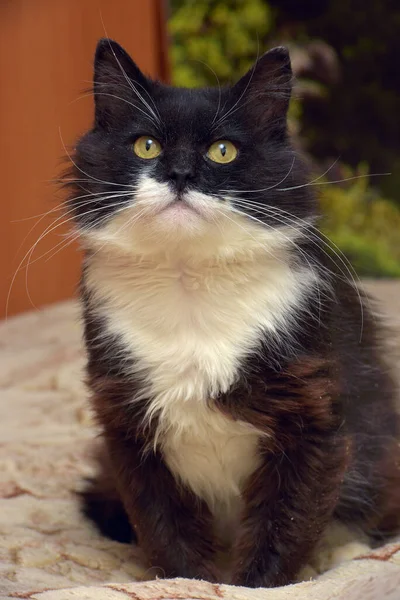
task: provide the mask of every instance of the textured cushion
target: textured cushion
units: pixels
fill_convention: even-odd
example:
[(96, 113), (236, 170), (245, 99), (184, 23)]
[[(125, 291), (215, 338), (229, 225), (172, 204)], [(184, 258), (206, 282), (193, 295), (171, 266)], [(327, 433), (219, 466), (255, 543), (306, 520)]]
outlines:
[[(343, 528), (332, 529), (312, 562), (303, 572), (302, 578), (308, 581), (276, 590), (261, 589), (255, 590), (188, 580), (142, 581), (150, 576), (142, 566), (140, 549), (103, 539), (80, 514), (76, 495), (83, 478), (92, 472), (91, 456), (96, 435), (86, 400), (86, 392), (82, 382), (83, 357), (78, 309), (75, 303), (69, 302), (17, 317), (0, 325), (0, 599), (27, 598), (46, 600), (93, 599), (123, 600), (130, 598), (147, 600), (198, 598), (248, 600), (324, 599), (400, 600), (400, 539), (372, 552), (361, 540), (353, 540)], [(368, 284), (384, 301), (394, 324), (400, 292), (399, 283)]]

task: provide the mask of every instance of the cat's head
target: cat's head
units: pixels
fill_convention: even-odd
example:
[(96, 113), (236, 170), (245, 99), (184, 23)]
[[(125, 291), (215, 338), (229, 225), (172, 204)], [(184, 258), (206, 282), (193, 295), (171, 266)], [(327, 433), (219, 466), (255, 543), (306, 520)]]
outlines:
[(261, 56), (250, 71), (232, 86), (201, 89), (176, 88), (153, 81), (143, 74), (124, 50), (112, 40), (100, 40), (96, 51), (94, 82), (95, 120), (93, 128), (80, 141), (76, 149), (73, 171), (74, 189), (70, 206), (83, 238), (89, 246), (107, 245), (138, 253), (167, 250), (177, 247), (205, 253), (234, 252), (242, 247), (259, 245), (282, 246), (301, 234), (301, 221), (310, 217), (315, 209), (313, 198), (306, 187), (304, 167), (289, 141), (287, 134), (287, 113), (292, 83), (290, 60), (286, 49), (278, 47)]

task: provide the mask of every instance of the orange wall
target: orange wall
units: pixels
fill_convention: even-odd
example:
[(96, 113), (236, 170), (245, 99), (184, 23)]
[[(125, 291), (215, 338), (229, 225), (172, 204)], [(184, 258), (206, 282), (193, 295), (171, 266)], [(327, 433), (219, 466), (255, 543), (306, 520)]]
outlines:
[[(83, 91), (91, 85), (93, 55), (97, 40), (107, 34), (121, 43), (148, 74), (167, 79), (167, 65), (163, 0), (4, 0), (0, 5), (0, 173), (1, 177), (0, 262), (0, 318), (5, 316), (8, 295), (8, 315), (63, 299), (73, 294), (79, 277), (80, 256), (75, 244), (63, 249), (67, 228), (59, 227), (40, 242), (33, 253), (29, 269), (18, 267), (22, 259), (56, 215), (42, 220), (28, 218), (54, 208), (63, 197), (51, 181), (57, 177), (62, 168), (61, 159), (65, 153), (59, 131), (67, 148), (90, 125), (92, 118), (92, 98), (82, 98)], [(11, 282), (16, 272), (15, 278), (10, 291)]]

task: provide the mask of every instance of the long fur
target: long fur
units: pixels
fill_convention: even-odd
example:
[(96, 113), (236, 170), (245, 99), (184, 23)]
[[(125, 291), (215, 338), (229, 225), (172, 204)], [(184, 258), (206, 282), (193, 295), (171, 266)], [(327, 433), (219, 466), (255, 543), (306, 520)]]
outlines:
[[(131, 375), (142, 379), (141, 389), (132, 397), (132, 404), (150, 398), (145, 419), (151, 420), (157, 414), (158, 428), (153, 445), (160, 444), (166, 461), (172, 472), (213, 508), (217, 501), (229, 507), (239, 496), (243, 483), (258, 465), (257, 444), (262, 432), (243, 422), (234, 422), (211, 407), (209, 401), (228, 391), (237, 379), (244, 360), (251, 353), (258, 352), (266, 330), (274, 337), (279, 332), (290, 340), (289, 330), (294, 314), (299, 314), (308, 294), (317, 283), (315, 273), (309, 269), (288, 264), (286, 255), (291, 242), (290, 237), (282, 240), (279, 232), (265, 234), (263, 229), (250, 223), (243, 231), (234, 219), (215, 228), (214, 240), (208, 229), (206, 242), (196, 237), (197, 251), (194, 259), (190, 260), (190, 240), (182, 240), (189, 255), (186, 259), (167, 230), (162, 240), (162, 254), (147, 253), (140, 247), (137, 234), (130, 246), (130, 230), (126, 228), (126, 235), (117, 233), (119, 224), (113, 221), (110, 232), (105, 226), (98, 236), (102, 245), (108, 239), (107, 248), (98, 250), (88, 263), (85, 280), (88, 291), (98, 305), (97, 316), (105, 319), (108, 333), (122, 340), (124, 345), (136, 359)], [(136, 193), (138, 211), (146, 206), (147, 194), (151, 190), (149, 207), (163, 203), (167, 194), (163, 186), (145, 179)], [(115, 254), (110, 250), (115, 228), (117, 232), (114, 242)], [(205, 206), (213, 203), (204, 194), (202, 200)], [(220, 249), (209, 258), (210, 246)]]
[[(238, 585), (275, 586), (294, 581), (334, 518), (378, 539), (396, 530), (400, 505), (399, 434), (394, 387), (383, 358), (377, 327), (344, 259), (327, 244), (314, 226), (317, 210), (304, 163), (294, 151), (286, 134), (286, 115), (292, 82), (288, 54), (282, 47), (266, 53), (236, 85), (218, 90), (189, 90), (170, 88), (147, 79), (118, 45), (106, 39), (99, 44), (95, 62), (95, 124), (77, 145), (71, 177), (73, 191), (69, 203), (85, 252), (81, 290), (88, 356), (87, 379), (96, 415), (103, 432), (104, 450), (99, 481), (86, 492), (86, 513), (96, 521), (102, 531), (121, 540), (132, 539), (134, 531), (151, 565), (161, 567), (165, 575), (222, 580), (215, 561), (222, 544), (229, 547), (232, 559), (232, 581)], [(217, 140), (230, 140), (238, 147), (235, 161), (217, 165), (207, 156), (207, 148)], [(133, 141), (144, 135), (158, 139), (162, 152), (151, 161), (135, 156)]]

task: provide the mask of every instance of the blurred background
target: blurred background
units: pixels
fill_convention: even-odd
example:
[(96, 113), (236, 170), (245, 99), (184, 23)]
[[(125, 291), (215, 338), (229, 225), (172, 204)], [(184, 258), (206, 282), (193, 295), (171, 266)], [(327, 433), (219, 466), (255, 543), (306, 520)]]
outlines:
[(400, 64), (400, 3), (396, 0), (310, 0), (306, 2), (291, 0), (111, 0), (1, 0), (0, 7), (0, 164), (2, 191), (0, 229), (0, 318), (73, 296), (79, 276), (80, 253), (70, 229), (57, 211), (64, 198), (55, 181), (65, 165), (61, 160), (92, 121), (92, 97), (88, 91), (92, 75), (92, 59), (97, 39), (108, 34), (124, 46), (146, 73), (167, 82), (185, 86), (215, 85), (233, 82), (250, 67), (260, 53), (279, 43), (289, 46), (297, 82), (290, 110), (290, 129), (297, 145), (307, 154), (313, 166), (321, 205), (326, 216), (322, 229), (348, 257), (361, 277), (400, 278)]

